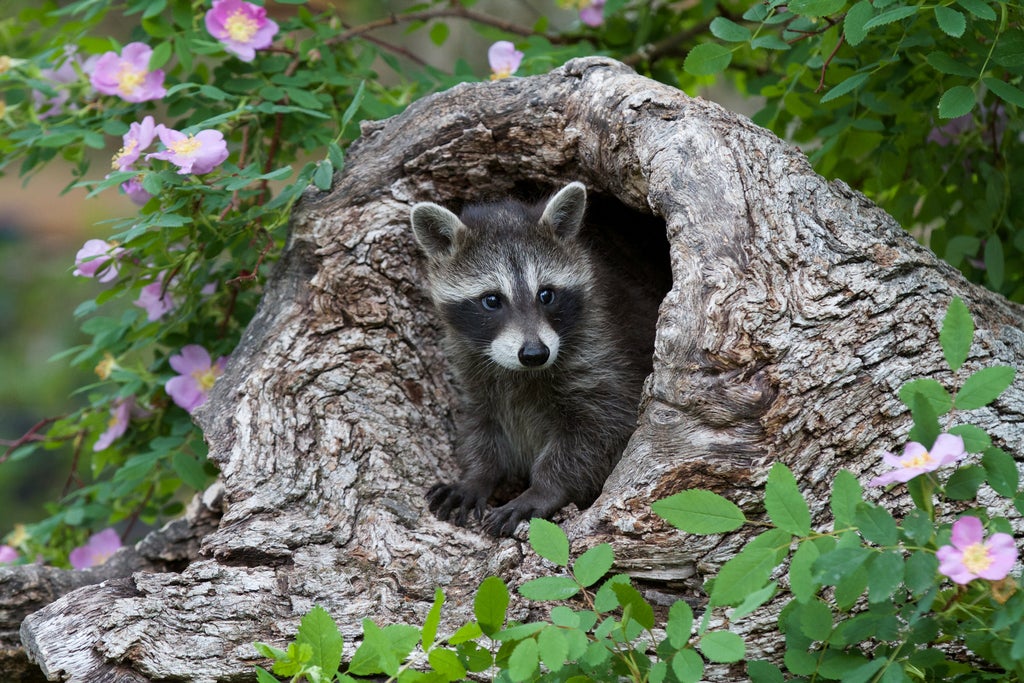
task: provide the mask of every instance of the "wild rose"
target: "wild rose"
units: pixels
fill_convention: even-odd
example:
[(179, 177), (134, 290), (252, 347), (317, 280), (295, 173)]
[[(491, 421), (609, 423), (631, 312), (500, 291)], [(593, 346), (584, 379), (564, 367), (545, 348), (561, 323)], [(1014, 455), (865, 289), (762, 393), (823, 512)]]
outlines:
[(156, 136), (156, 126), (152, 116), (147, 116), (140, 122), (133, 122), (130, 126), (129, 130), (123, 137), (122, 147), (114, 156), (112, 160), (112, 169), (119, 171), (128, 171), (133, 170), (133, 165), (138, 159), (142, 152), (148, 148)]
[(958, 436), (945, 433), (939, 435), (930, 451), (918, 442), (911, 442), (906, 445), (902, 457), (888, 452), (883, 454), (883, 461), (894, 469), (871, 480), (868, 485), (879, 486), (897, 482), (906, 482), (919, 475), (956, 462), (966, 456), (963, 439)]
[(140, 177), (136, 176), (121, 184), (120, 188), (129, 199), (134, 203), (140, 206), (145, 205), (153, 195), (148, 192), (143, 186)]
[(18, 554), (16, 550), (10, 546), (6, 545), (0, 545), (0, 565), (14, 563), (18, 558)]
[(118, 271), (115, 259), (119, 257), (125, 250), (99, 239), (89, 239), (77, 253), (75, 261), (76, 267), (72, 274), (76, 276), (95, 278), (98, 273), (102, 271), (99, 281), (104, 283), (109, 282), (117, 277)]
[(977, 578), (995, 581), (1001, 580), (1007, 576), (1017, 560), (1018, 554), (1013, 537), (1005, 533), (995, 533), (986, 542), (982, 523), (977, 517), (963, 516), (952, 525), (951, 545), (944, 545), (938, 549), (936, 556), (939, 561), (939, 572), (959, 584), (963, 585)]
[(164, 275), (162, 272), (154, 282), (143, 287), (140, 292), (139, 297), (132, 303), (146, 310), (148, 321), (152, 322), (158, 320), (176, 307), (176, 303), (165, 288), (164, 281)]
[(265, 8), (240, 0), (214, 0), (213, 7), (205, 14), (205, 24), (209, 33), (223, 44), (226, 50), (235, 54), (243, 61), (249, 62), (254, 59), (256, 50), (267, 48), (271, 45), (279, 27), (273, 20), (267, 19)]
[(120, 548), (122, 544), (116, 531), (110, 527), (91, 536), (85, 545), (73, 549), (69, 555), (69, 561), (74, 569), (84, 569), (102, 564)]
[(216, 130), (202, 130), (192, 136), (160, 125), (155, 130), (166, 149), (160, 152), (147, 154), (147, 160), (152, 158), (166, 160), (179, 167), (178, 173), (183, 175), (191, 173), (201, 175), (211, 171), (227, 159), (229, 153), (222, 133)]
[(488, 50), (488, 59), (492, 74), (492, 80), (509, 77), (518, 69), (524, 56), (522, 52), (515, 49), (514, 44), (508, 41), (496, 41)]
[(604, 20), (603, 12), (605, 3), (605, 0), (594, 0), (585, 6), (579, 9), (579, 14), (580, 20), (585, 24), (592, 27), (600, 26)]
[[(57, 68), (46, 68), (40, 70), (39, 75), (42, 80), (49, 82), (55, 94), (50, 95), (38, 90), (33, 90), (32, 97), (40, 119), (44, 119), (62, 113), (65, 105), (70, 98), (70, 93), (67, 88), (61, 87), (79, 81), (80, 73), (91, 74), (100, 56), (94, 55), (84, 60), (77, 54), (77, 48), (73, 46), (66, 46), (64, 52), (64, 57)], [(68, 109), (74, 109), (73, 105)]]
[(142, 42), (132, 42), (123, 48), (121, 55), (111, 51), (103, 54), (97, 62), (91, 76), (91, 83), (98, 92), (109, 95), (116, 95), (129, 102), (141, 102), (163, 98), (166, 94), (166, 90), (163, 86), (164, 76), (163, 70), (149, 71), (149, 64), (153, 50)]
[(129, 424), (133, 400), (129, 398), (116, 400), (110, 412), (110, 417), (108, 421), (107, 428), (97, 440), (93, 447), (93, 452), (99, 452), (109, 447), (117, 439), (125, 433)]
[(176, 404), (190, 413), (207, 401), (210, 390), (218, 378), (223, 374), (227, 359), (223, 356), (213, 363), (207, 350), (201, 346), (192, 344), (183, 347), (180, 354), (171, 356), (169, 360), (170, 365), (179, 375), (167, 381), (165, 388), (168, 394)]

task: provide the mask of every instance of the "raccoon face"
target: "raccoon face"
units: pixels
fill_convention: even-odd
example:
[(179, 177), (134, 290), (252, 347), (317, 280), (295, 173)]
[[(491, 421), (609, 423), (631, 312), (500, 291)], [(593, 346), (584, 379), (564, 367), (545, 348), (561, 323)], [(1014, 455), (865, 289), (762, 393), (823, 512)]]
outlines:
[(460, 351), (476, 354), (508, 370), (525, 371), (549, 368), (556, 362), (583, 311), (592, 268), (586, 251), (577, 239), (585, 205), (585, 187), (573, 182), (544, 204), (533, 207), (514, 201), (466, 207), (461, 219), (437, 204), (423, 203), (413, 206), (412, 222), (416, 238), (427, 255), (430, 293)]

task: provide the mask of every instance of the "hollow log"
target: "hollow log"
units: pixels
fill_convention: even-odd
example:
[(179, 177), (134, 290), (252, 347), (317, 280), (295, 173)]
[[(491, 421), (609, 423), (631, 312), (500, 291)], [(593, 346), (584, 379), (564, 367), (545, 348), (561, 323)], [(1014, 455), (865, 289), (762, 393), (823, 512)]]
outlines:
[[(307, 191), (293, 213), (288, 240), (257, 313), (208, 401), (196, 414), (223, 480), (222, 515), (187, 567), (133, 573), (73, 590), (24, 619), (20, 632), (28, 655), (52, 681), (228, 681), (252, 677), (256, 640), (280, 646), (293, 637), (300, 617), (317, 603), (332, 613), (348, 643), (358, 643), (361, 621), (421, 623), (439, 585), (447, 597), (441, 633), (470, 619), (473, 594), (483, 577), (496, 574), (512, 586), (550, 572), (519, 537), (500, 540), (437, 520), (427, 511), (424, 493), (434, 482), (457, 477), (452, 455), (455, 392), (439, 342), (439, 325), (423, 289), (423, 263), (407, 223), (411, 205), (423, 200), (451, 207), (504, 196), (533, 198), (579, 179), (620, 238), (662, 231), (673, 283), (660, 308), (652, 374), (645, 383), (635, 434), (597, 501), (589, 509), (564, 508), (558, 515), (576, 553), (605, 540), (615, 548), (616, 571), (630, 573), (653, 603), (664, 605), (681, 596), (700, 604), (702, 580), (744, 544), (747, 532), (689, 538), (651, 513), (651, 502), (688, 487), (715, 489), (756, 517), (767, 471), (778, 460), (791, 467), (810, 502), (816, 524), (828, 525), (827, 494), (840, 467), (865, 478), (878, 472), (881, 451), (898, 448), (911, 422), (896, 394), (903, 381), (922, 376), (952, 383), (937, 341), (943, 313), (952, 297), (963, 297), (975, 319), (977, 336), (962, 376), (990, 363), (1023, 365), (1024, 309), (965, 280), (904, 232), (889, 215), (843, 183), (818, 177), (801, 152), (743, 117), (649, 79), (610, 59), (576, 59), (546, 75), (461, 85), (418, 101), (390, 120), (365, 124), (330, 192)], [(1024, 385), (1019, 379), (995, 404), (966, 415), (1019, 460), (1024, 452)], [(778, 658), (782, 649), (770, 609), (744, 626), (750, 655)], [(513, 598), (512, 615), (526, 620), (544, 607)]]

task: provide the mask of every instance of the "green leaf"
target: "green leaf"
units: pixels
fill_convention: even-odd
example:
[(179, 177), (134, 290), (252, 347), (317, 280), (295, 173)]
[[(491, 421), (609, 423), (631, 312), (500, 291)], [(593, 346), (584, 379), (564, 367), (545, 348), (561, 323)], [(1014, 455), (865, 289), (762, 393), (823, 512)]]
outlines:
[(958, 38), (962, 36), (966, 28), (966, 20), (962, 13), (952, 8), (938, 4), (934, 9), (935, 17), (938, 25), (941, 30), (949, 36)]
[(960, 297), (954, 297), (949, 303), (940, 334), (940, 342), (947, 364), (954, 373), (958, 370), (967, 358), (974, 337), (974, 326), (972, 318), (966, 306)]
[(870, 30), (874, 28), (902, 20), (915, 14), (920, 9), (916, 6), (903, 6), (885, 11), (878, 15), (873, 17), (865, 23), (865, 29)]
[(443, 22), (436, 22), (431, 28), (429, 32), (430, 39), (435, 45), (439, 47), (443, 45), (449, 37), (450, 31), (448, 24)]
[(352, 100), (342, 116), (340, 123), (340, 129), (343, 130), (351, 121), (359, 109), (365, 94), (365, 79), (360, 84), (353, 95)]
[(790, 534), (779, 529), (770, 529), (751, 540), (738, 554), (723, 565), (715, 581), (710, 598), (711, 606), (738, 605), (750, 594), (764, 587), (770, 575), (787, 555), (792, 538)]
[(936, 415), (940, 415), (949, 411), (952, 406), (952, 398), (943, 386), (935, 380), (928, 378), (907, 381), (899, 390), (899, 398), (908, 407), (913, 408), (913, 400), (914, 394), (918, 394), (930, 403)]
[(745, 643), (739, 635), (728, 631), (714, 631), (703, 634), (699, 642), (698, 647), (708, 660), (719, 663), (729, 663), (741, 660), (745, 654)]
[(148, 67), (150, 71), (154, 71), (163, 67), (171, 57), (173, 49), (172, 42), (161, 42), (154, 47), (149, 62)]
[(955, 398), (955, 405), (958, 410), (971, 410), (986, 406), (993, 401), (1011, 385), (1015, 377), (1015, 369), (1009, 366), (994, 366), (981, 369), (970, 376), (965, 382)]
[(941, 428), (939, 424), (937, 414), (931, 401), (917, 392), (913, 392), (910, 396), (910, 407), (914, 422), (913, 426), (908, 436), (909, 440), (923, 444), (933, 444), (941, 432)]
[(453, 651), (442, 649), (436, 649), (428, 652), (428, 661), (432, 669), (447, 681), (458, 681), (465, 680), (467, 675), (467, 670), (462, 664), (458, 656)]
[(593, 585), (609, 572), (614, 562), (614, 555), (611, 545), (607, 543), (603, 543), (587, 550), (574, 562), (572, 571), (574, 576), (579, 583), (586, 587)]
[(695, 46), (687, 55), (684, 61), (683, 67), (686, 73), (695, 76), (709, 76), (725, 70), (731, 62), (733, 52), (728, 48), (716, 43), (704, 43)]
[(748, 595), (740, 604), (735, 607), (729, 615), (730, 621), (735, 622), (752, 613), (769, 600), (777, 593), (778, 585), (776, 581), (771, 581), (763, 588)]
[(976, 97), (973, 89), (967, 86), (959, 85), (950, 88), (944, 92), (939, 101), (938, 108), (939, 117), (946, 119), (957, 118), (970, 112), (976, 104)]
[(539, 664), (539, 655), (537, 641), (532, 639), (527, 639), (516, 645), (509, 658), (508, 669), (508, 676), (514, 681), (525, 681), (532, 678), (537, 671)]
[(966, 451), (974, 453), (982, 452), (991, 446), (991, 438), (985, 431), (978, 427), (968, 424), (963, 424), (951, 428), (947, 431), (951, 434), (959, 436), (963, 439)]
[(932, 52), (927, 55), (925, 61), (931, 66), (938, 71), (945, 74), (961, 76), (967, 78), (972, 78), (976, 76), (977, 72), (961, 60), (958, 60), (943, 52)]
[(824, 584), (835, 585), (846, 575), (854, 572), (864, 564), (871, 556), (871, 552), (860, 546), (854, 547), (839, 547), (829, 552), (822, 554), (812, 565), (812, 575), (814, 580)]
[(633, 586), (628, 584), (614, 584), (612, 588), (624, 610), (629, 607), (631, 618), (646, 629), (651, 630), (654, 626), (654, 617), (653, 608)]
[(867, 81), (870, 77), (870, 73), (858, 73), (845, 79), (835, 86), (831, 88), (821, 97), (820, 102), (825, 103), (838, 98), (854, 90)]
[(764, 502), (766, 510), (773, 523), (781, 529), (795, 536), (808, 536), (811, 532), (811, 518), (808, 506), (799, 490), (796, 480), (790, 469), (783, 463), (777, 462), (772, 466), (767, 479)]
[(862, 502), (857, 505), (854, 520), (864, 538), (879, 545), (888, 546), (895, 545), (898, 541), (898, 530), (896, 522), (890, 513), (883, 507), (866, 502)]
[(868, 31), (866, 24), (874, 15), (874, 9), (868, 0), (861, 0), (856, 3), (847, 11), (843, 24), (843, 31), (846, 42), (855, 47), (861, 43), (867, 35)]
[(868, 575), (868, 598), (870, 603), (877, 603), (890, 600), (898, 587), (902, 584), (904, 573), (904, 561), (900, 551), (888, 551), (876, 555), (870, 559), (867, 565)]
[(430, 650), (434, 643), (440, 621), (441, 610), (445, 597), (443, 592), (440, 588), (436, 588), (434, 601), (424, 622), (422, 629), (422, 645), (424, 650)]
[(735, 530), (744, 524), (746, 520), (741, 510), (734, 504), (723, 497), (710, 491), (699, 489), (689, 489), (652, 503), (653, 511), (675, 527), (688, 533), (701, 534), (710, 534), (723, 533)]
[(278, 679), (261, 667), (257, 666), (256, 665), (257, 683), (280, 683), (279, 679)]
[(558, 525), (544, 519), (534, 518), (530, 520), (528, 538), (531, 547), (538, 555), (562, 567), (567, 566), (569, 554), (569, 543), (566, 535)]
[(1024, 107), (1024, 91), (1015, 86), (998, 79), (989, 77), (982, 80), (988, 88), (1004, 101), (1019, 107)]
[(775, 665), (767, 661), (761, 660), (751, 660), (747, 662), (747, 673), (752, 683), (784, 683), (785, 679), (780, 669)]
[(611, 577), (603, 583), (595, 595), (594, 600), (594, 610), (601, 613), (609, 612), (620, 606), (618, 599), (614, 591), (615, 586), (621, 584), (629, 584), (631, 580), (629, 576), (624, 574), (619, 574)]
[(1001, 288), (1003, 284), (1005, 273), (1005, 261), (1004, 252), (1001, 240), (997, 234), (991, 234), (986, 238), (984, 251), (985, 277), (991, 288), (997, 290)]
[(401, 661), (383, 630), (369, 619), (363, 619), (363, 641), (354, 654), (348, 666), (348, 673), (359, 676), (364, 676), (385, 673), (391, 676), (397, 675)]
[(565, 665), (569, 652), (568, 642), (561, 629), (554, 626), (549, 626), (540, 632), (537, 638), (538, 652), (540, 660), (550, 671), (557, 672)]
[(968, 465), (958, 468), (950, 477), (945, 488), (945, 494), (949, 499), (962, 501), (973, 500), (977, 495), (978, 490), (985, 479), (985, 469), (976, 465)]
[(934, 553), (922, 550), (912, 552), (905, 562), (905, 582), (908, 588), (915, 596), (919, 596), (931, 588), (935, 584), (938, 561)]
[(827, 16), (837, 12), (842, 9), (845, 4), (846, 0), (792, 0), (788, 4), (789, 10), (796, 14), (809, 17), (818, 17)]
[(554, 576), (543, 576), (526, 582), (518, 587), (518, 592), (526, 598), (537, 601), (564, 600), (576, 595), (581, 588), (574, 579), (568, 577)]
[(990, 487), (999, 494), (1006, 497), (1013, 497), (1017, 492), (1019, 484), (1019, 473), (1014, 458), (1001, 449), (994, 447), (985, 450), (982, 460), (982, 464), (986, 473), (986, 478)]
[(829, 606), (820, 600), (812, 600), (806, 603), (798, 603), (795, 607), (791, 617), (799, 626), (800, 630), (805, 636), (813, 641), (827, 641), (833, 629), (833, 616)]
[(196, 490), (202, 490), (209, 484), (210, 478), (205, 471), (202, 464), (198, 459), (187, 453), (179, 451), (173, 454), (171, 458), (171, 464), (173, 469), (185, 484)]
[(459, 645), (476, 639), (483, 635), (483, 631), (477, 622), (471, 622), (462, 626), (453, 633), (447, 640), (450, 645)]
[(752, 35), (750, 29), (744, 26), (740, 25), (725, 17), (719, 16), (712, 20), (709, 28), (713, 35), (722, 40), (729, 42), (746, 42), (750, 40)]
[(682, 600), (677, 600), (669, 609), (668, 617), (665, 628), (668, 639), (673, 648), (682, 649), (689, 641), (692, 631), (694, 619), (692, 609), (689, 604)]
[(509, 592), (503, 581), (499, 577), (492, 576), (484, 579), (479, 588), (474, 600), (474, 614), (483, 633), (490, 636), (500, 630), (505, 621), (509, 600)]
[(673, 656), (670, 663), (674, 675), (680, 683), (696, 683), (703, 679), (704, 669), (704, 663), (701, 657), (692, 649), (688, 648), (679, 651)]
[(313, 182), (316, 187), (323, 191), (328, 191), (331, 187), (333, 176), (333, 166), (330, 161), (326, 159), (316, 162), (316, 170), (313, 176)]
[(958, 0), (959, 5), (978, 18), (989, 21), (994, 21), (996, 18), (996, 13), (989, 5), (981, 0)]
[(311, 665), (319, 666), (324, 675), (329, 678), (336, 675), (341, 661), (343, 641), (342, 636), (336, 624), (328, 612), (322, 606), (316, 606), (301, 619), (295, 642), (308, 644), (312, 649)]
[(863, 500), (863, 490), (856, 476), (847, 470), (842, 469), (837, 474), (833, 482), (833, 487), (830, 499), (830, 506), (835, 521), (834, 526), (836, 530), (852, 526), (857, 504)]
[(801, 602), (807, 602), (815, 596), (820, 586), (812, 578), (812, 568), (820, 553), (817, 547), (811, 542), (801, 542), (793, 556), (789, 568), (790, 590), (796, 599)]

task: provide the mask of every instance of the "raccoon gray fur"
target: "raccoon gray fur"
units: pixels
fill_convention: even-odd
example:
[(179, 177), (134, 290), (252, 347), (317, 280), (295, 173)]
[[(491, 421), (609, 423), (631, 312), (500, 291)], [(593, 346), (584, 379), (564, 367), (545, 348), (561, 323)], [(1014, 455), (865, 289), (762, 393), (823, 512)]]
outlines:
[[(521, 520), (549, 516), (571, 501), (583, 509), (595, 500), (635, 428), (637, 407), (644, 379), (650, 371), (659, 297), (633, 300), (643, 288), (623, 278), (621, 270), (607, 265), (581, 234), (587, 199), (585, 185), (575, 181), (536, 206), (514, 200), (467, 206), (459, 216), (434, 203), (417, 203), (410, 214), (414, 235), (427, 258), (428, 290), (445, 327), (447, 355), (464, 396), (457, 418), (456, 456), (464, 473), (456, 483), (439, 483), (426, 492), (430, 509), (439, 519), (465, 525), (473, 512), (492, 535), (511, 535)], [(491, 497), (510, 481), (528, 485), (521, 495), (484, 513)]]

